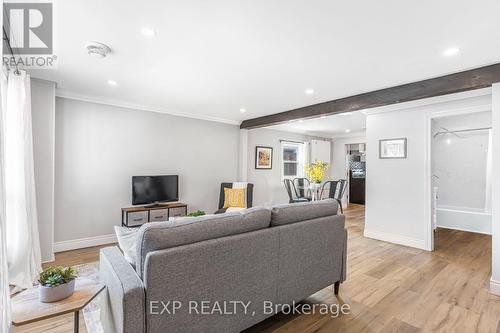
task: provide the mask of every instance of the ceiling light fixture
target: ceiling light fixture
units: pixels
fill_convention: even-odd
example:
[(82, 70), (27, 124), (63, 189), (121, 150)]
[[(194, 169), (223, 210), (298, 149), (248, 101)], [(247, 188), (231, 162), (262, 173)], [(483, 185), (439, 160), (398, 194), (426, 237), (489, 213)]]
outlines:
[(298, 122), (301, 123), (305, 120), (302, 119), (299, 119)]
[(349, 129), (347, 129), (346, 128), (345, 133), (349, 133), (352, 131)]
[(323, 115), (319, 118), (324, 119), (327, 117), (324, 115)]
[(114, 80), (108, 80), (107, 83), (111, 86), (117, 86), (117, 82)]
[(92, 41), (85, 44), (85, 47), (89, 55), (90, 55), (97, 58), (102, 58), (106, 57), (107, 54), (111, 52), (111, 49), (106, 45), (98, 42)]
[(240, 108), (240, 112), (243, 113), (245, 113), (247, 110), (244, 108)]
[(156, 36), (156, 34), (155, 30), (148, 28), (143, 28), (142, 27), (141, 32), (144, 37), (151, 38)]
[(460, 52), (460, 49), (457, 47), (451, 47), (453, 48), (449, 48), (443, 51), (443, 56), (448, 57), (450, 57), (456, 55)]
[(346, 112), (338, 114), (340, 116), (346, 116), (351, 115), (354, 113), (352, 112)]
[(306, 89), (305, 92), (305, 94), (310, 95), (314, 94), (314, 89)]

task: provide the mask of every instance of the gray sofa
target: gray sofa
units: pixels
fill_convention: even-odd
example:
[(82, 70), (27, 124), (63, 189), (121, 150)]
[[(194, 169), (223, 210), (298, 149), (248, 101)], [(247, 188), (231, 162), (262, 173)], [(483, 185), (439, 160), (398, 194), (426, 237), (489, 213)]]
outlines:
[[(334, 200), (282, 205), (271, 208), (255, 207), (244, 211), (173, 222), (157, 222), (143, 225), (138, 232), (136, 267), (127, 262), (117, 247), (102, 248), (100, 255), (100, 277), (107, 287), (103, 293), (101, 308), (101, 319), (106, 332), (134, 333), (145, 332), (237, 332), (250, 327), (272, 315), (264, 311), (264, 301), (282, 304), (297, 302), (330, 285), (335, 283), (335, 292), (346, 277), (346, 252), (347, 234), (343, 215), (337, 215), (338, 205)], [(202, 300), (210, 307), (240, 301), (250, 304), (246, 311), (241, 304), (225, 314), (217, 312), (208, 315), (203, 309)], [(174, 310), (174, 302), (178, 308)]]

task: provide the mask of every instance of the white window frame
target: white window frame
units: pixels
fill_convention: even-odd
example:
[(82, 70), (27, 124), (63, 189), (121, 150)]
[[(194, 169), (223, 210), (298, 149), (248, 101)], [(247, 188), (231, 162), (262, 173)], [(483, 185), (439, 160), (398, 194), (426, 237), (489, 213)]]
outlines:
[[(283, 140), (281, 141), (280, 156), (281, 180), (287, 179), (302, 178), (305, 176), (304, 168), (306, 161), (306, 143), (287, 141)], [(292, 161), (284, 161), (284, 151), (285, 147), (292, 147), (297, 148), (297, 175), (284, 176), (284, 168), (285, 162), (289, 163)]]

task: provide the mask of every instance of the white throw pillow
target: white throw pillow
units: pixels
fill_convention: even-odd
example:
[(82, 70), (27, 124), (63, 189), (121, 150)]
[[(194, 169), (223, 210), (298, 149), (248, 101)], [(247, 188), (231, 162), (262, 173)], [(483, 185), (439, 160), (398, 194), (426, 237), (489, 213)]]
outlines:
[(136, 261), (136, 250), (137, 236), (137, 232), (140, 228), (131, 228), (115, 226), (114, 227), (118, 242), (120, 248), (124, 254), (125, 259), (133, 266), (135, 267)]

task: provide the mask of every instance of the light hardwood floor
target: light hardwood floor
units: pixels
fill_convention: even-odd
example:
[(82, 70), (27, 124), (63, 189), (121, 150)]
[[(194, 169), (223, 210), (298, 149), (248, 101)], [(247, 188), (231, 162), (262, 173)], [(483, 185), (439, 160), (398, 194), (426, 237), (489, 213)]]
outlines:
[[(245, 332), (479, 332), (500, 332), (500, 298), (489, 294), (488, 288), (491, 271), (491, 236), (441, 229), (436, 232), (436, 251), (432, 253), (420, 250), (369, 239), (363, 237), (364, 219), (364, 206), (352, 205), (345, 211), (349, 233), (347, 281), (341, 285), (338, 297), (334, 295), (331, 286), (304, 300), (310, 303), (348, 303), (351, 307), (351, 313), (334, 319), (327, 315), (288, 315), (279, 314), (251, 328)], [(14, 332), (72, 332), (72, 316), (63, 316), (59, 318), (27, 326)], [(69, 265), (98, 261), (98, 247), (56, 254), (56, 265)], [(82, 319), (81, 332), (86, 332)]]

